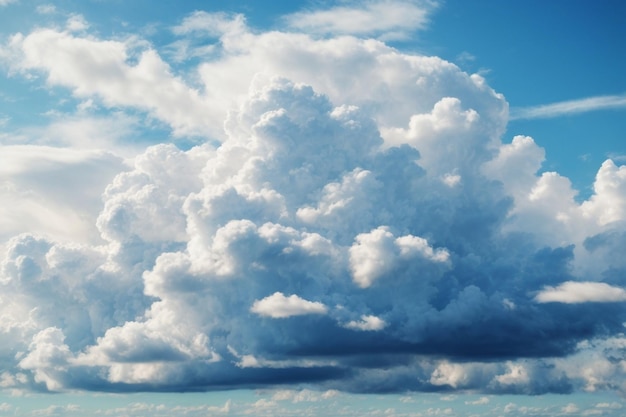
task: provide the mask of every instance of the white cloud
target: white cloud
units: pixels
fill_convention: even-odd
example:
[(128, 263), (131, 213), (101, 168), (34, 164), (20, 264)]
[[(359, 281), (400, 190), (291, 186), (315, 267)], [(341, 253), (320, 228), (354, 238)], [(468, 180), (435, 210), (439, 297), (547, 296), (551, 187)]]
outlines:
[(382, 133), (388, 145), (399, 145), (403, 143), (408, 143), (420, 151), (420, 165), (427, 169), (428, 173), (434, 176), (447, 176), (450, 172), (459, 171), (460, 177), (469, 169), (475, 169), (490, 158), (489, 148), (493, 143), (485, 142), (485, 138), (484, 125), (478, 112), (473, 109), (463, 109), (461, 100), (454, 97), (444, 97), (435, 104), (430, 112), (423, 114), (415, 114), (411, 116), (407, 129), (399, 128), (383, 129)]
[(607, 403), (609, 402), (604, 402), (602, 403), (598, 403), (594, 406), (597, 408), (620, 409), (623, 408), (622, 404), (615, 402)]
[(398, 0), (369, 0), (365, 2), (350, 2), (346, 5), (336, 6), (329, 9), (294, 13), (285, 17), (287, 24), (292, 28), (305, 31), (309, 33), (328, 35), (345, 35), (378, 36), (387, 39), (402, 39), (417, 30), (424, 29), (428, 22), (429, 15), (438, 4), (433, 1)]
[(219, 37), (225, 35), (233, 33), (243, 33), (247, 30), (245, 18), (242, 14), (232, 15), (232, 16), (222, 12), (214, 13), (209, 13), (202, 11), (197, 11), (183, 19), (182, 23), (172, 28), (174, 34), (183, 35), (196, 32)]
[(383, 276), (388, 274), (404, 259), (410, 259), (421, 258), (434, 263), (447, 263), (450, 254), (444, 249), (434, 250), (425, 239), (410, 235), (403, 236), (396, 238), (386, 227), (382, 226), (370, 232), (360, 234), (355, 237), (355, 242), (350, 249), (350, 264), (354, 282), (362, 288), (370, 287), (374, 282)]
[[(135, 65), (128, 62), (131, 54), (130, 42), (114, 41), (104, 41), (89, 37), (77, 37), (69, 33), (48, 29), (39, 29), (25, 36), (19, 34), (12, 37), (10, 47), (13, 52), (11, 66), (20, 71), (42, 71), (47, 74), (47, 80), (50, 85), (70, 88), (75, 96), (81, 98), (98, 97), (107, 107), (127, 106), (146, 111), (171, 125), (176, 134), (194, 134), (201, 135), (214, 134), (209, 126), (215, 126), (206, 118), (206, 114), (211, 114), (210, 105), (196, 90), (189, 87), (179, 78), (172, 75), (168, 64), (163, 61), (154, 50), (146, 49), (140, 52)], [(87, 24), (79, 17), (73, 17), (70, 23), (72, 30), (84, 30)]]
[(140, 120), (136, 117), (132, 117), (122, 113), (118, 112), (103, 116), (89, 115), (89, 107), (95, 106), (92, 100), (88, 100), (78, 105), (76, 115), (54, 114), (49, 115), (49, 121), (46, 125), (38, 127), (24, 127), (5, 136), (6, 144), (18, 144), (41, 145), (57, 148), (65, 148), (73, 150), (104, 150), (125, 158), (132, 157), (142, 152), (146, 144), (136, 140), (139, 133)]
[(626, 165), (616, 166), (614, 162), (609, 159), (603, 163), (598, 172), (594, 184), (594, 195), (580, 206), (584, 217), (592, 219), (601, 225), (606, 225), (612, 222), (617, 222), (626, 219)]
[[(5, 58), (12, 68), (30, 74), (42, 71), (51, 85), (68, 87), (79, 98), (97, 98), (106, 107), (126, 106), (139, 109), (169, 124), (177, 135), (193, 134), (223, 139), (222, 123), (229, 109), (240, 106), (246, 98), (251, 82), (262, 83), (274, 75), (284, 76), (296, 82), (305, 82), (337, 103), (361, 106), (385, 128), (406, 126), (411, 115), (428, 112), (443, 95), (469, 100), (465, 105), (479, 113), (484, 122), (504, 125), (506, 121), (505, 102), (478, 76), (468, 76), (452, 64), (435, 57), (402, 55), (380, 42), (353, 38), (336, 38), (316, 40), (307, 35), (279, 32), (252, 33), (241, 16), (196, 12), (173, 30), (181, 36), (190, 36), (207, 28), (218, 31), (212, 36), (219, 36), (219, 41), (210, 47), (219, 53), (220, 59), (212, 59), (200, 64), (197, 70), (203, 88), (194, 88), (173, 72), (156, 51), (133, 38), (123, 41), (101, 40), (92, 36), (78, 36), (56, 30), (40, 29), (26, 35), (15, 35), (9, 43), (11, 54)], [(190, 55), (202, 56), (207, 52), (205, 43), (200, 47), (204, 52), (189, 51), (189, 43), (182, 38), (178, 45), (188, 50), (176, 52), (180, 59)]]
[(511, 120), (546, 118), (551, 118), (600, 110), (609, 109), (617, 109), (626, 108), (626, 95), (612, 95), (608, 96), (598, 96), (560, 102), (556, 103), (520, 108), (511, 108)]
[(103, 192), (104, 203), (96, 223), (103, 237), (112, 240), (124, 240), (138, 237), (146, 241), (183, 241), (187, 239), (186, 220), (181, 208), (185, 200), (190, 193), (201, 189), (202, 185), (199, 175), (211, 153), (206, 147), (198, 147), (188, 152), (184, 152), (172, 145), (160, 145), (148, 149), (147, 151), (135, 158), (133, 171), (119, 174)]
[(19, 0), (0, 0), (0, 7), (8, 5), (12, 3), (15, 3)]
[(537, 179), (535, 175), (540, 168), (545, 158), (545, 153), (544, 149), (538, 146), (531, 137), (518, 135), (514, 137), (510, 144), (504, 144), (499, 148), (498, 153), (493, 159), (483, 165), (483, 172), (488, 176), (503, 182), (507, 189), (518, 201), (523, 199), (530, 188), (532, 188)]
[(456, 61), (460, 62), (462, 64), (475, 61), (477, 57), (467, 51), (464, 51), (462, 52), (456, 56)]
[(440, 386), (443, 385), (448, 385), (454, 388), (459, 388), (467, 384), (470, 379), (470, 374), (471, 370), (469, 366), (461, 364), (452, 363), (445, 361), (437, 365), (436, 369), (432, 373), (430, 377), (430, 382), (434, 385)]
[(302, 82), (312, 86), (316, 92), (328, 95), (331, 101), (338, 105), (356, 105), (377, 121), (384, 138), (388, 128), (403, 128), (408, 125), (412, 115), (430, 112), (436, 103), (446, 96), (459, 98), (464, 107), (472, 109), (481, 116), (481, 121), (503, 131), (507, 117), (506, 104), (501, 96), (496, 94), (480, 77), (464, 74), (454, 65), (435, 57), (413, 56), (402, 54), (378, 41), (344, 37), (316, 40), (307, 35), (276, 32), (253, 34), (249, 33), (233, 36), (221, 44), (223, 59), (204, 62), (197, 68), (205, 86), (208, 96), (220, 101), (222, 108), (238, 107), (246, 97), (251, 83), (262, 85), (273, 75), (280, 75), (298, 83)]
[(548, 245), (559, 245), (576, 244), (577, 256), (573, 263), (580, 276), (602, 273), (600, 270), (613, 261), (602, 259), (602, 251), (590, 252), (585, 250), (585, 241), (588, 237), (603, 233), (616, 226), (626, 218), (626, 167), (617, 165), (611, 160), (606, 160), (598, 170), (593, 186), (594, 192), (591, 197), (581, 203), (574, 200), (577, 194), (569, 179), (555, 172), (538, 173), (545, 158), (545, 151), (536, 144), (531, 137), (516, 136), (510, 144), (502, 144), (494, 158), (483, 165), (481, 170), (484, 175), (502, 182), (507, 193), (514, 198), (514, 204), (510, 211), (508, 220), (504, 227), (505, 231), (524, 232), (532, 230), (536, 237)]
[(312, 302), (301, 298), (294, 294), (287, 297), (279, 292), (273, 294), (260, 300), (256, 300), (249, 310), (261, 316), (267, 316), (273, 318), (286, 318), (294, 316), (313, 314), (327, 314), (327, 307), (319, 302)]
[(290, 401), (294, 403), (307, 402), (318, 402), (322, 400), (328, 400), (338, 396), (339, 392), (335, 390), (327, 390), (323, 392), (319, 392), (306, 389), (301, 390), (281, 390), (277, 391), (272, 394), (272, 401)]
[(351, 321), (346, 323), (345, 327), (352, 329), (364, 331), (376, 331), (384, 329), (388, 323), (378, 317), (371, 315), (362, 315), (360, 321)]
[(522, 386), (528, 384), (530, 381), (530, 377), (528, 367), (522, 363), (518, 363), (508, 362), (506, 365), (506, 369), (504, 373), (495, 376), (493, 380), (498, 383), (506, 386), (509, 385), (520, 385)]
[(570, 304), (592, 302), (619, 302), (626, 301), (626, 291), (622, 288), (599, 282), (577, 282), (569, 281), (561, 284), (556, 287), (546, 287), (535, 296), (535, 300), (540, 303), (554, 302)]
[(47, 389), (53, 391), (61, 389), (64, 385), (62, 380), (65, 368), (72, 355), (68, 347), (64, 342), (65, 337), (62, 331), (58, 328), (49, 328), (43, 330), (34, 336), (29, 348), (29, 353), (20, 361), (19, 366), (23, 369), (30, 370), (34, 370), (35, 378), (37, 382), (45, 383)]
[(66, 30), (70, 32), (80, 32), (85, 30), (89, 28), (89, 24), (82, 15), (72, 15), (67, 19), (66, 26)]

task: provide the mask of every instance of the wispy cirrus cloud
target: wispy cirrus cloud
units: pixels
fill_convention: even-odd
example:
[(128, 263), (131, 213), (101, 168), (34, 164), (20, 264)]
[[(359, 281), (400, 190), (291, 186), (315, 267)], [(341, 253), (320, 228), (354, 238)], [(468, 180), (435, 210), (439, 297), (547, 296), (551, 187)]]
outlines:
[(362, 3), (350, 2), (346, 5), (333, 7), (329, 9), (298, 12), (285, 17), (287, 24), (292, 28), (318, 34), (351, 35), (361, 35), (381, 37), (387, 39), (402, 39), (415, 30), (424, 29), (428, 22), (429, 15), (437, 6), (437, 2), (429, 0), (422, 1), (408, 0), (376, 0)]
[(620, 95), (611, 95), (590, 97), (581, 99), (571, 100), (536, 106), (512, 108), (510, 115), (510, 120), (518, 120), (548, 118), (558, 117), (572, 114), (576, 114), (599, 110), (626, 108), (626, 94)]

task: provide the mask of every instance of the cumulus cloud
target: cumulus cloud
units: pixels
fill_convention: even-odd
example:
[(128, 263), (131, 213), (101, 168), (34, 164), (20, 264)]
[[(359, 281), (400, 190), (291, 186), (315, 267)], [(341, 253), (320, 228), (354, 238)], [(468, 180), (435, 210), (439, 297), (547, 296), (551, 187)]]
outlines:
[(626, 292), (623, 288), (615, 287), (605, 283), (599, 282), (578, 282), (568, 281), (556, 287), (546, 287), (535, 296), (535, 300), (541, 303), (556, 302), (570, 304), (590, 302), (617, 302), (626, 301)]
[(400, 258), (410, 258), (417, 255), (433, 262), (445, 263), (449, 257), (449, 253), (444, 249), (434, 250), (430, 247), (425, 239), (410, 235), (395, 238), (385, 227), (379, 227), (371, 232), (357, 235), (355, 239), (355, 243), (350, 249), (350, 263), (354, 281), (362, 288), (370, 287), (375, 280), (385, 275), (389, 275)]
[[(616, 359), (623, 346), (624, 311), (616, 301), (623, 301), (626, 265), (620, 255), (626, 239), (625, 170), (609, 160), (599, 168), (591, 198), (579, 203), (568, 179), (554, 172), (539, 173), (546, 153), (527, 135), (504, 140), (508, 105), (484, 80), (438, 58), (401, 53), (380, 41), (349, 36), (317, 38), (299, 32), (252, 32), (242, 16), (195, 12), (172, 30), (177, 36), (210, 39), (216, 53), (198, 64), (194, 87), (153, 49), (127, 41), (99, 39), (82, 33), (43, 28), (11, 38), (10, 47), (20, 74), (44, 74), (47, 82), (98, 106), (139, 110), (168, 124), (177, 135), (219, 138), (184, 150), (170, 143), (150, 147), (126, 163), (112, 153), (38, 146), (5, 148), (13, 156), (0, 169), (0, 175), (18, 186), (5, 192), (5, 213), (28, 213), (13, 196), (28, 187), (50, 210), (32, 209), (32, 218), (41, 223), (77, 224), (71, 214), (83, 219), (98, 239), (79, 241), (41, 232), (29, 218), (18, 223), (32, 228), (5, 229), (0, 286), (0, 361), (2, 386), (38, 390), (90, 389), (107, 391), (200, 390), (304, 384), (334, 394), (338, 390), (363, 392), (470, 390), (487, 394), (569, 392), (575, 390), (624, 389), (624, 365)], [(414, 2), (368, 2), (360, 10), (368, 16), (381, 4), (421, 7)], [(258, 407), (297, 397), (284, 393)]]
[(48, 328), (35, 335), (29, 347), (29, 353), (20, 361), (19, 366), (23, 369), (34, 371), (34, 377), (35, 381), (44, 383), (47, 389), (53, 391), (61, 389), (64, 385), (62, 378), (64, 369), (68, 363), (68, 359), (72, 356), (67, 345), (65, 345), (63, 332), (57, 328)]
[(328, 308), (321, 303), (305, 300), (295, 295), (291, 295), (288, 297), (279, 292), (259, 300), (254, 301), (250, 311), (261, 316), (267, 316), (273, 318), (284, 318), (301, 315), (312, 314), (326, 314)]

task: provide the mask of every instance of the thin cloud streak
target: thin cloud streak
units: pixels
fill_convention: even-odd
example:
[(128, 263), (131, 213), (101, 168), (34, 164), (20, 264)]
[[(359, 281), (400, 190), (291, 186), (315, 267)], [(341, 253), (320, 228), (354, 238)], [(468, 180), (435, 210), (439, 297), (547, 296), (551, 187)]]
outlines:
[(543, 105), (541, 105), (511, 109), (510, 120), (522, 120), (546, 118), (553, 118), (573, 114), (583, 113), (598, 110), (626, 108), (626, 94), (619, 95), (588, 97), (583, 99), (571, 100)]

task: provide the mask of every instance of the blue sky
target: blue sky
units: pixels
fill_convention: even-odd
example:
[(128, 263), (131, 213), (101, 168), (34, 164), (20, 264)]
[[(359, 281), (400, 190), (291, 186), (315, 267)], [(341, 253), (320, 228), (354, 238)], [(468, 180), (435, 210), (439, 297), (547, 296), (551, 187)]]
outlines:
[(353, 415), (426, 416), (622, 415), (625, 389), (626, 215), (626, 61), (621, 52), (626, 6), (620, 1), (531, 2), (404, 0), (251, 2), (57, 1), (0, 0), (0, 415), (186, 415)]

